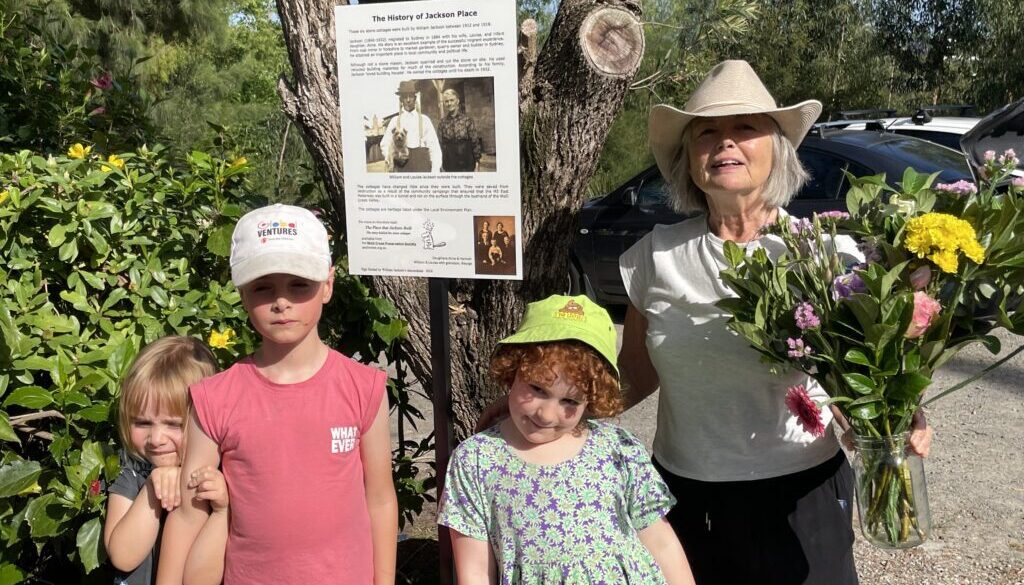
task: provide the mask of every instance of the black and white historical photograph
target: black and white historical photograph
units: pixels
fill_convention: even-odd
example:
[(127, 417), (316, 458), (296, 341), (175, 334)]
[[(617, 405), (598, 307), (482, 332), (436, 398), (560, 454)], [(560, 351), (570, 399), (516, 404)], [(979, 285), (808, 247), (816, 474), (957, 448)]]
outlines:
[(375, 81), (371, 89), (379, 94), (378, 110), (364, 115), (363, 119), (366, 141), (366, 167), (368, 172), (393, 173), (458, 173), (493, 172), (497, 170), (495, 151), (494, 77), (463, 78)]
[(474, 265), (476, 274), (507, 275), (516, 273), (516, 249), (515, 216), (498, 216), (487, 215), (473, 217), (475, 238), (474, 243)]

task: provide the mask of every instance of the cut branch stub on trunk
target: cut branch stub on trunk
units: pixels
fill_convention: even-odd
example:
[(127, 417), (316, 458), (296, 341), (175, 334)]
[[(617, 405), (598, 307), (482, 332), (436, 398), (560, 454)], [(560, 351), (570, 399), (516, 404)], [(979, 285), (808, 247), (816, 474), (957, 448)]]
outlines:
[(608, 75), (620, 77), (635, 75), (640, 65), (644, 50), (644, 37), (640, 23), (633, 13), (623, 9), (610, 7), (593, 10), (580, 28), (580, 42), (584, 54), (596, 70)]

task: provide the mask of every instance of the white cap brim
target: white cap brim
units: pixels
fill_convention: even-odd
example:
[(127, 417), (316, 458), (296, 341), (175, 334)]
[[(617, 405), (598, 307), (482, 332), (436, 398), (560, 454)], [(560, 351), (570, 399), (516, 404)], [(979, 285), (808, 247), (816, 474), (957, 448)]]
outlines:
[(316, 256), (309, 253), (299, 253), (283, 251), (262, 254), (245, 259), (231, 266), (231, 274), (233, 283), (239, 288), (261, 277), (272, 274), (288, 274), (314, 281), (323, 282), (328, 279), (331, 265), (330, 258)]

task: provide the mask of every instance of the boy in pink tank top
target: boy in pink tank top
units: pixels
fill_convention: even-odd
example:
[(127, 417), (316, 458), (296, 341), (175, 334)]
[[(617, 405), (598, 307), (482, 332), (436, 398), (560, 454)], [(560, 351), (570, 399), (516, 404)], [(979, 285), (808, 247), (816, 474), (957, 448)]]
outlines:
[(316, 329), (324, 306), (332, 296), (333, 278), (327, 232), (311, 212), (294, 206), (274, 205), (252, 211), (239, 219), (232, 238), (231, 271), (252, 325), (263, 339), (259, 349), (227, 370), (191, 386), (193, 404), (182, 471), (182, 505), (169, 516), (163, 534), (157, 584), (180, 585), (186, 556), (209, 512), (206, 502), (196, 499), (193, 472), (220, 465), (230, 493), (229, 526), (224, 563), (224, 585), (394, 584), (397, 531), (397, 503), (391, 475), (391, 455), (385, 373), (358, 363), (326, 347)]

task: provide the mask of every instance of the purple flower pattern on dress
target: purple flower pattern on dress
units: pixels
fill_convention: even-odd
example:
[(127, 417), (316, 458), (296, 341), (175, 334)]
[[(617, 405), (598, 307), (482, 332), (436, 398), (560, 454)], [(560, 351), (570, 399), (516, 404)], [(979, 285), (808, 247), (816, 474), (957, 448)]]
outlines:
[(496, 555), (502, 584), (557, 583), (568, 584), (665, 583), (663, 575), (636, 533), (665, 515), (675, 502), (653, 465), (643, 444), (627, 431), (603, 422), (588, 421), (589, 435), (581, 453), (558, 465), (540, 466), (526, 463), (512, 453), (496, 427), (475, 435), (457, 447), (449, 466), (438, 522), (470, 537), (490, 541)]

